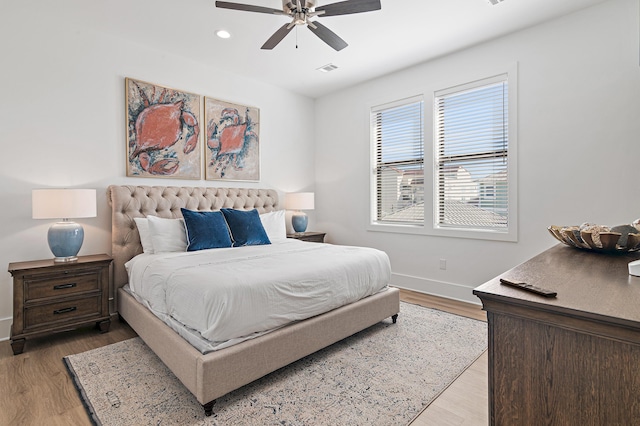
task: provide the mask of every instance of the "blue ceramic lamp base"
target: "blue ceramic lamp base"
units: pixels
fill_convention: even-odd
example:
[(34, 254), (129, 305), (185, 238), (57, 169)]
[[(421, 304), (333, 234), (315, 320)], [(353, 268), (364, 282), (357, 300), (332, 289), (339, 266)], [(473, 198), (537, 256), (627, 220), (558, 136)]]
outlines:
[(292, 216), (292, 227), (296, 233), (302, 233), (306, 231), (308, 223), (308, 219), (307, 215), (303, 212), (297, 211)]
[(77, 260), (77, 255), (82, 245), (84, 237), (84, 231), (81, 225), (74, 222), (65, 220), (66, 221), (58, 222), (51, 226), (48, 231), (48, 241), (50, 249), (55, 257), (53, 262), (72, 262)]

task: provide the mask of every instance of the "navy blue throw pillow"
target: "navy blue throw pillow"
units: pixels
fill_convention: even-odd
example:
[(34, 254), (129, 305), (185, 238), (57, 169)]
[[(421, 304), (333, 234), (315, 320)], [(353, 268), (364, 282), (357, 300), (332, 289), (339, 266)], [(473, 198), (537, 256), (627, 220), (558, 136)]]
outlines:
[(261, 222), (258, 211), (255, 209), (248, 211), (221, 208), (231, 232), (234, 247), (253, 245), (266, 245), (271, 243)]
[(232, 247), (232, 243), (229, 232), (228, 226), (222, 213), (218, 211), (213, 212), (207, 211), (193, 211), (181, 208), (181, 211), (186, 225), (188, 242), (187, 251), (195, 251), (216, 248)]

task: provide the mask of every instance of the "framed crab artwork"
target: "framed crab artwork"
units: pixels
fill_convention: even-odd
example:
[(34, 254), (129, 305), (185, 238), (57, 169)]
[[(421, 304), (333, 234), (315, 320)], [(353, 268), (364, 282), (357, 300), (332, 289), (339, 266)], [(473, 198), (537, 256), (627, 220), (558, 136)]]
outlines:
[(205, 97), (206, 142), (205, 155), (205, 171), (207, 180), (260, 181), (260, 165), (259, 108), (241, 105)]
[(137, 80), (126, 78), (127, 144), (127, 176), (144, 177), (160, 177), (190, 179), (201, 179), (202, 148), (200, 143), (201, 97), (202, 96)]

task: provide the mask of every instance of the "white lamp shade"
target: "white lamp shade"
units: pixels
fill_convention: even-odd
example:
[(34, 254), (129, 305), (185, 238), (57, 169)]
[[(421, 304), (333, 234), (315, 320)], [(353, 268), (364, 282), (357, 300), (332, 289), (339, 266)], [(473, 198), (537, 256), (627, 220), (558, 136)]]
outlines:
[(96, 217), (97, 213), (96, 200), (96, 189), (52, 189), (36, 189), (32, 190), (32, 217), (35, 219), (57, 219), (80, 218)]
[(290, 210), (314, 210), (314, 193), (310, 192), (301, 192), (299, 193), (287, 193), (285, 197), (285, 209)]

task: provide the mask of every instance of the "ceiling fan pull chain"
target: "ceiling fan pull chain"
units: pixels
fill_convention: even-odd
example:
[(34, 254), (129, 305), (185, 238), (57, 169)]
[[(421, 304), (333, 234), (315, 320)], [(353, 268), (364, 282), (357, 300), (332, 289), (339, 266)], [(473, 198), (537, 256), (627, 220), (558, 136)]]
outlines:
[(298, 27), (296, 24), (296, 46), (295, 46), (297, 50), (298, 48)]

